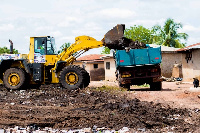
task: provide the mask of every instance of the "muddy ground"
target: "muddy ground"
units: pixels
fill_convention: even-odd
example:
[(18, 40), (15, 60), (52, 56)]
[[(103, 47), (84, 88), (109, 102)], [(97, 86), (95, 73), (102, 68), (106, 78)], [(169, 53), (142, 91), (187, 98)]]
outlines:
[(163, 91), (149, 91), (148, 87), (131, 87), (131, 91), (121, 91), (118, 89), (110, 92), (108, 91), (102, 91), (97, 87), (106, 86), (116, 86), (116, 83), (95, 82), (91, 82), (90, 86), (84, 90), (70, 91), (64, 89), (58, 85), (46, 85), (39, 88), (33, 88), (25, 90), (8, 91), (2, 86), (0, 86), (0, 128), (12, 127), (16, 125), (21, 126), (48, 127), (52, 127), (58, 129), (77, 129), (96, 126), (99, 127), (106, 127), (110, 129), (120, 130), (123, 127), (128, 127), (136, 130), (139, 129), (145, 129), (145, 131), (156, 132), (168, 131), (177, 132), (199, 132), (200, 126), (199, 105), (199, 91), (190, 91), (191, 84), (182, 84), (176, 85), (176, 82), (171, 83), (163, 82)]

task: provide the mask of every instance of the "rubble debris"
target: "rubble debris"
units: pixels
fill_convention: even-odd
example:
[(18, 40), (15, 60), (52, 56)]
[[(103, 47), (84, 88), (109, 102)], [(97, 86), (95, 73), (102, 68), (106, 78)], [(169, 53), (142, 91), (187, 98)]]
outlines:
[(146, 128), (139, 128), (136, 130), (131, 129), (127, 127), (123, 127), (122, 129), (118, 130), (114, 130), (107, 128), (97, 128), (96, 130), (92, 130), (91, 128), (73, 129), (55, 129), (47, 127), (44, 128), (32, 129), (32, 127), (28, 126), (24, 128), (17, 126), (16, 126), (12, 128), (0, 129), (0, 133), (8, 133), (12, 132), (16, 133), (20, 132), (18, 133), (25, 133), (29, 132), (34, 133), (44, 133), (42, 132), (47, 133), (92, 133), (90, 132), (95, 133), (128, 133), (132, 131), (143, 131), (144, 133), (145, 129)]
[[(127, 96), (117, 93), (111, 93), (88, 88), (84, 90), (68, 91), (67, 89), (59, 88), (61, 86), (51, 85), (43, 85), (38, 89), (31, 89), (23, 91), (17, 90), (13, 92), (10, 92), (5, 89), (1, 89), (0, 106), (0, 129), (10, 129), (15, 130), (9, 126), (19, 126), (23, 133), (29, 126), (29, 130), (46, 130), (45, 127), (54, 131), (73, 132), (78, 131), (83, 132), (83, 130), (81, 129), (105, 132), (120, 131), (120, 129), (124, 131), (128, 129), (135, 132), (154, 132), (158, 130), (163, 132), (167, 131), (176, 132), (190, 132), (195, 131), (200, 123), (196, 118), (199, 118), (193, 115), (200, 115), (197, 113), (192, 113), (194, 111), (183, 108), (170, 108), (170, 106), (162, 106), (162, 104), (151, 102), (140, 101), (139, 99), (127, 99)], [(194, 124), (189, 124), (184, 120), (187, 118), (193, 120)], [(9, 104), (11, 103), (16, 103), (13, 105)]]
[(184, 91), (185, 94), (189, 94), (191, 92), (187, 90)]
[(177, 78), (173, 77), (169, 78), (167, 78), (163, 76), (162, 75), (162, 80), (168, 82), (172, 82), (179, 81), (180, 84), (183, 79), (179, 77)]

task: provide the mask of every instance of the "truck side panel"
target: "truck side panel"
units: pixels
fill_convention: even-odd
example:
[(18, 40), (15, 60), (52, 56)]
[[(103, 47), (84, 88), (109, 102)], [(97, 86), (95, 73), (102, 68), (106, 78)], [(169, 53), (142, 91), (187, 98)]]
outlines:
[(127, 66), (144, 65), (149, 64), (147, 65), (151, 64), (152, 65), (161, 63), (161, 49), (159, 46), (158, 48), (154, 48), (140, 49), (130, 49), (130, 51), (126, 52), (126, 50), (118, 50), (116, 53), (116, 67)]
[(150, 62), (150, 64), (157, 64), (161, 63), (161, 58), (162, 60), (161, 53), (161, 47), (157, 47), (159, 48), (149, 48), (148, 51), (149, 58)]

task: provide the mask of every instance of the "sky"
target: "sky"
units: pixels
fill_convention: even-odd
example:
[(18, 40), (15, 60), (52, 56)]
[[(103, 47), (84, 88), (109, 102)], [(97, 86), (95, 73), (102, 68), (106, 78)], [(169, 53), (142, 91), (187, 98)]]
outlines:
[[(186, 46), (191, 45), (196, 43), (200, 43), (200, 1), (198, 0), (0, 0), (0, 48), (5, 46), (9, 48), (9, 39), (13, 40), (14, 48), (16, 49), (21, 53), (28, 53), (29, 49), (30, 37), (37, 36), (53, 36), (56, 40), (57, 50), (59, 50), (60, 46), (65, 43), (74, 43), (77, 36), (85, 35), (90, 36), (100, 41), (104, 36), (104, 34), (118, 24), (125, 24), (128, 29), (130, 26), (139, 25), (149, 28), (157, 24), (163, 26), (167, 18), (171, 18), (178, 23), (182, 23), (183, 27), (179, 32), (186, 32), (189, 36)], [(86, 54), (100, 54), (103, 48), (99, 48), (88, 51)]]

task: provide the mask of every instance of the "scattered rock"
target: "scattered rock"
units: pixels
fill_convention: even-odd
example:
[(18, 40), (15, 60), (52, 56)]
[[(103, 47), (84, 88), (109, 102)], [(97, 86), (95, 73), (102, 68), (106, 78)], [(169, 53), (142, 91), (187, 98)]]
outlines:
[(189, 94), (191, 92), (186, 90), (184, 92), (185, 94)]

